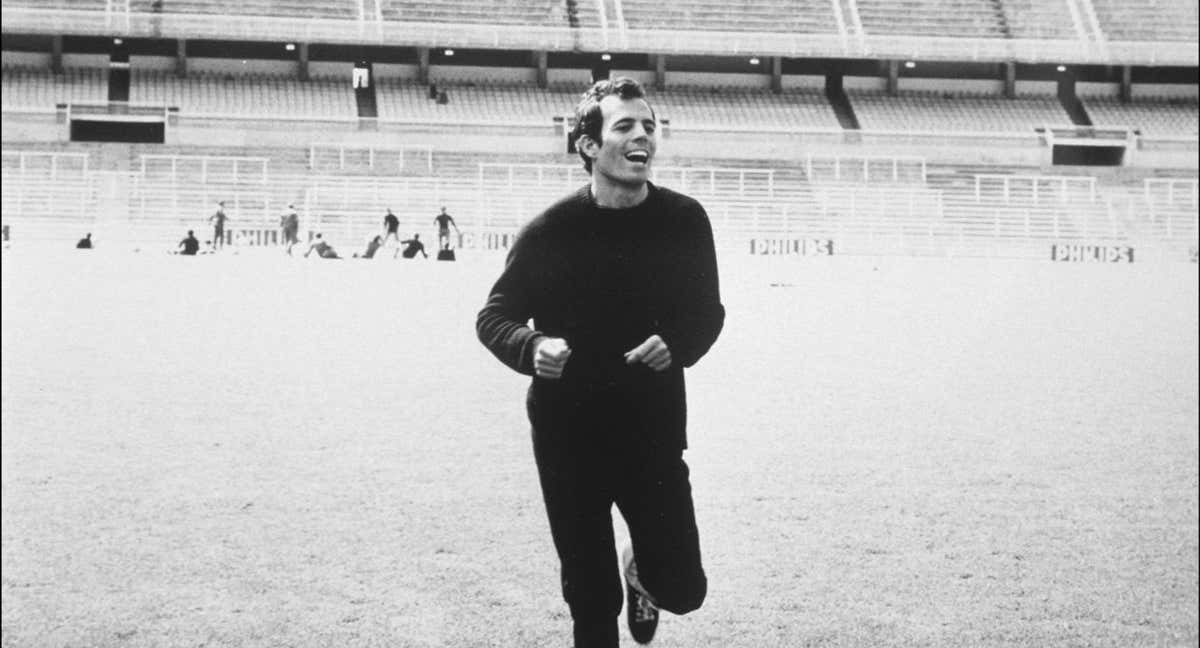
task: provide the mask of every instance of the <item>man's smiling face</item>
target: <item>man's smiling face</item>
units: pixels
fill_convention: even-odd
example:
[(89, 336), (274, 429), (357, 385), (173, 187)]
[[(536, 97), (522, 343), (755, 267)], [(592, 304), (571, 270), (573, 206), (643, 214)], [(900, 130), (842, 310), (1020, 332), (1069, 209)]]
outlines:
[(640, 186), (648, 180), (650, 164), (657, 147), (656, 121), (653, 113), (644, 98), (624, 99), (611, 94), (603, 98), (600, 103), (603, 119), (601, 131), (601, 142), (589, 142), (587, 153), (593, 157), (593, 174), (601, 175), (614, 184), (629, 186)]

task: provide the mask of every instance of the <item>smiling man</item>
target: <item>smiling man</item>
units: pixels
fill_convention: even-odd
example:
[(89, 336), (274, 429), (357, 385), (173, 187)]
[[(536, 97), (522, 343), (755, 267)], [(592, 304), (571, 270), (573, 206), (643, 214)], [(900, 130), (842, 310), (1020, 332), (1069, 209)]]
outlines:
[[(534, 218), (521, 231), (477, 321), (477, 332), (484, 345), (511, 369), (533, 377), (527, 400), (535, 458), (554, 543), (560, 560), (562, 591), (573, 617), (575, 648), (618, 647), (618, 621), (624, 597), (631, 636), (642, 644), (654, 638), (660, 608), (681, 615), (700, 607), (708, 586), (702, 565), (688, 470), (682, 455), (687, 445), (684, 369), (696, 363), (714, 343), (724, 323), (711, 227), (703, 207), (693, 199), (647, 181), (657, 145), (656, 118), (640, 85), (630, 78), (596, 82), (577, 106), (573, 137), (591, 182)], [(631, 540), (618, 561), (610, 514), (615, 503), (627, 523)]]

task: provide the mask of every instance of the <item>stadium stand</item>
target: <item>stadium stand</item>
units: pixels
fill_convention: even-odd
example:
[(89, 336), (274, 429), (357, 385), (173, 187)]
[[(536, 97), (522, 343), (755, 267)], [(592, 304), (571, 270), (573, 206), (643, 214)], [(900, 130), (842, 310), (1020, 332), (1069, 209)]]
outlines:
[(661, 29), (664, 24), (676, 29), (706, 31), (780, 32), (806, 34), (837, 33), (839, 29), (830, 3), (822, 0), (802, 0), (798, 2), (783, 0), (736, 0), (732, 2), (716, 0), (699, 0), (691, 2), (663, 2), (656, 0), (623, 0), (621, 4), (626, 24), (631, 29)]
[[(360, 18), (360, 2), (353, 0), (335, 0), (331, 2), (306, 2), (302, 0), (244, 0), (237, 2), (228, 2), (217, 0), (168, 0), (161, 3), (161, 13), (188, 14), (267, 16), (291, 18), (315, 18), (331, 20), (356, 20)], [(131, 11), (148, 13), (153, 11), (152, 0), (132, 0), (130, 4)]]
[[(89, 144), (11, 139), (4, 141), (5, 223), (16, 213), (27, 237), (31, 221), (73, 241), (89, 223), (145, 240), (177, 240), (184, 228), (203, 230), (217, 200), (225, 200), (236, 235), (268, 239), (288, 203), (298, 205), (306, 229), (323, 231), (339, 245), (357, 246), (378, 229), (385, 207), (394, 208), (404, 228), (426, 232), (437, 206), (445, 204), (463, 229), (508, 232), (585, 179), (577, 156), (561, 152), (562, 137), (553, 120), (571, 113), (581, 88), (480, 82), (438, 78), (439, 63), (429, 76), (450, 98), (443, 105), (429, 99), (427, 86), (409, 79), (382, 78), (375, 86), (381, 124), (358, 121), (355, 95), (344, 79), (300, 80), (261, 73), (193, 71), (188, 77), (141, 69), (134, 65), (130, 103), (179, 107), (169, 126), (187, 132), (166, 141), (196, 141), (209, 123), (222, 135), (209, 144)], [(831, 104), (818, 89), (767, 90), (765, 75), (737, 80), (756, 87), (712, 86), (710, 69), (699, 80), (672, 73), (668, 89), (649, 89), (656, 110), (693, 154), (674, 152), (668, 144), (654, 166), (654, 181), (699, 197), (711, 216), (719, 246), (745, 249), (745, 239), (766, 236), (832, 237), (843, 253), (955, 254), (1012, 244), (1044, 258), (1046, 242), (1138, 241), (1176, 245), (1195, 244), (1197, 211), (1194, 168), (1181, 170), (1183, 177), (1152, 177), (1154, 169), (1090, 176), (1050, 170), (1034, 128), (1071, 122), (1057, 97), (908, 90), (903, 78), (899, 95), (849, 88), (849, 97), (863, 131), (845, 133)], [(496, 29), (596, 28), (621, 43), (626, 31), (653, 30), (672, 38), (713, 39), (706, 54), (743, 56), (742, 43), (774, 38), (853, 40), (860, 17), (867, 46), (883, 40), (935, 44), (951, 40), (993, 43), (1028, 39), (1065, 46), (1094, 41), (1090, 4), (1058, 0), (924, 0), (839, 2), (764, 0), (662, 2), (587, 2), (480, 0), (302, 3), (295, 0), (251, 0), (238, 4), (206, 0), (169, 0), (163, 10), (182, 17), (181, 25), (236, 16), (257, 26), (279, 17), (282, 29), (325, 22), (386, 38), (413, 29), (436, 34)], [(59, 103), (107, 103), (107, 70), (70, 68), (62, 76), (25, 66), (25, 55), (4, 66), (4, 109), (23, 118), (33, 132), (62, 138), (67, 129), (38, 122)], [(1148, 99), (1135, 92), (1136, 101), (1083, 97), (1095, 125), (1128, 126), (1168, 140), (1157, 150), (1185, 154), (1197, 137), (1196, 99)], [(1195, 40), (1195, 4), (1159, 8), (1152, 0), (1126, 6), (1100, 0), (1094, 6), (1109, 39)], [(932, 165), (903, 151), (899, 138), (916, 144), (933, 137), (943, 149), (992, 146), (1023, 165)], [(708, 131), (728, 131), (755, 140), (765, 159), (714, 147), (712, 156), (697, 157)], [(258, 139), (249, 120), (320, 120), (289, 145), (279, 133), (263, 132), (269, 146), (241, 145)], [(508, 131), (539, 135), (547, 152), (509, 152), (501, 142)], [(112, 3), (58, 0), (51, 6), (103, 13)], [(430, 134), (464, 138), (445, 148), (405, 141), (410, 132), (428, 143)], [(4, 7), (47, 7), (27, 0), (4, 0)], [(150, 0), (133, 0), (132, 13), (150, 12)], [(587, 54), (595, 42), (576, 39), (570, 47)], [(491, 144), (463, 144), (474, 133)], [(875, 148), (888, 140), (886, 155)]]
[(428, 98), (426, 86), (408, 82), (383, 79), (375, 86), (380, 120), (422, 123), (485, 123), (499, 125), (550, 125), (554, 116), (570, 114), (578, 99), (578, 91), (543, 90), (530, 85), (526, 86), (473, 84), (438, 84), (439, 89), (447, 93), (448, 103), (440, 104)]
[(134, 69), (130, 89), (131, 103), (176, 106), (182, 112), (196, 115), (249, 116), (332, 119), (356, 119), (357, 111), (353, 89), (342, 81), (330, 79), (314, 79), (303, 83), (292, 77), (256, 75), (226, 75), (207, 73), (196, 73), (183, 78), (167, 72)]
[(5, 0), (5, 6), (22, 7), (45, 9), (84, 11), (106, 11), (110, 3), (106, 0)]
[(57, 103), (106, 103), (108, 98), (108, 70), (99, 68), (66, 68), (61, 76), (53, 74), (50, 70), (16, 66), (5, 66), (2, 71), (2, 106), (6, 109), (36, 110), (46, 112), (54, 112)]
[[(377, 98), (381, 120), (423, 123), (479, 123), (523, 125), (548, 125), (555, 116), (571, 115), (580, 95), (577, 88), (553, 88), (545, 90), (530, 86), (513, 86), (474, 84), (439, 84), (438, 88), (447, 91), (449, 103), (439, 104), (429, 99), (425, 85), (384, 79), (377, 86)], [(825, 97), (816, 90), (794, 90), (776, 94), (766, 89), (687, 87), (648, 92), (660, 118), (670, 119), (673, 128), (736, 129), (744, 122), (752, 130), (840, 129), (836, 116)]]
[(1197, 116), (1200, 111), (1200, 104), (1195, 99), (1183, 100), (1147, 100), (1141, 99), (1125, 103), (1113, 98), (1089, 98), (1084, 100), (1084, 104), (1095, 126), (1125, 126), (1138, 129), (1144, 134), (1161, 137), (1170, 136), (1188, 136), (1195, 137), (1200, 134)]
[(864, 91), (847, 91), (863, 130), (957, 131), (1032, 132), (1034, 128), (1049, 124), (1070, 124), (1070, 119), (1055, 97), (1025, 96), (1009, 99), (997, 95), (940, 93), (932, 92), (901, 92), (896, 96)]
[(416, 0), (380, 0), (383, 19), (391, 21), (492, 24), (530, 26), (562, 27), (568, 25), (567, 3), (560, 0), (449, 0), (433, 3)]
[(873, 34), (889, 34), (944, 37), (951, 36), (985, 38), (1001, 38), (1006, 36), (1003, 17), (997, 4), (984, 0), (859, 0), (857, 4), (864, 31)]
[(1101, 28), (1108, 39), (1115, 41), (1166, 41), (1195, 42), (1198, 38), (1198, 23), (1200, 16), (1197, 3), (1193, 1), (1157, 0), (1092, 0)]
[(684, 88), (650, 91), (650, 97), (661, 116), (671, 119), (672, 128), (703, 128), (738, 129), (742, 123), (759, 130), (841, 129), (836, 116), (828, 101), (819, 90), (793, 90), (777, 94), (765, 89), (729, 88)]
[(1078, 25), (1067, 4), (1071, 0), (1004, 0), (999, 3), (1010, 37), (1021, 39), (1074, 39), (1079, 37)]

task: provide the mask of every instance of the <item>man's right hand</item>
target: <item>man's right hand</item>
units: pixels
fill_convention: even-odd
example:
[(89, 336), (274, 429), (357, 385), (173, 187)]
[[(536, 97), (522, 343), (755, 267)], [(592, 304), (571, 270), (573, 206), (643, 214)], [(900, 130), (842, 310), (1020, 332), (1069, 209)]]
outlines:
[(540, 340), (535, 349), (534, 366), (536, 375), (542, 378), (556, 380), (560, 378), (564, 367), (571, 353), (571, 349), (563, 338), (546, 337)]

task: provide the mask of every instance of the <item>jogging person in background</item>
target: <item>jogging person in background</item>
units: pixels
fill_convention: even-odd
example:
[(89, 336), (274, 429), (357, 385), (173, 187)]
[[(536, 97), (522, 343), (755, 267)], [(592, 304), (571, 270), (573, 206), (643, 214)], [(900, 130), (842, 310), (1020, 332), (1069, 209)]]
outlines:
[(286, 250), (288, 255), (292, 255), (292, 249), (294, 245), (298, 243), (298, 233), (299, 225), (298, 214), (293, 204), (288, 204), (288, 212), (281, 217), (281, 230), (282, 244), (287, 246)]
[(434, 217), (434, 221), (438, 226), (438, 245), (439, 249), (445, 249), (450, 242), (449, 227), (453, 226), (456, 234), (461, 234), (453, 218), (446, 211), (446, 207), (442, 205), (440, 214)]
[(224, 210), (224, 201), (218, 202), (218, 207), (215, 213), (209, 217), (209, 221), (213, 223), (214, 231), (213, 245), (214, 249), (220, 249), (224, 247), (225, 224), (228, 218)]
[(386, 243), (389, 238), (394, 238), (399, 245), (400, 241), (398, 234), (398, 229), (399, 221), (390, 208), (388, 208), (387, 213), (384, 218), (384, 224), (385, 232), (383, 238), (383, 242)]
[(406, 259), (414, 258), (418, 252), (424, 256), (422, 257), (429, 258), (425, 250), (423, 244), (419, 240), (419, 234), (414, 234), (412, 239), (401, 241), (401, 245), (405, 247), (401, 250), (397, 251)]
[[(708, 592), (684, 451), (687, 446), (684, 370), (698, 361), (717, 339), (724, 322), (712, 232), (706, 212), (695, 199), (650, 183), (647, 176), (657, 145), (656, 118), (636, 80), (621, 78), (594, 84), (577, 106), (573, 138), (591, 182), (548, 208), (522, 228), (476, 322), (478, 337), (505, 365), (532, 378), (527, 401), (536, 464), (553, 540), (561, 565), (561, 589), (572, 614), (575, 648), (617, 648), (623, 572), (628, 627), (636, 642), (650, 642), (657, 628), (660, 608), (680, 615), (699, 608)], [(615, 503), (626, 521), (632, 543), (623, 552), (619, 571), (610, 510)]]

